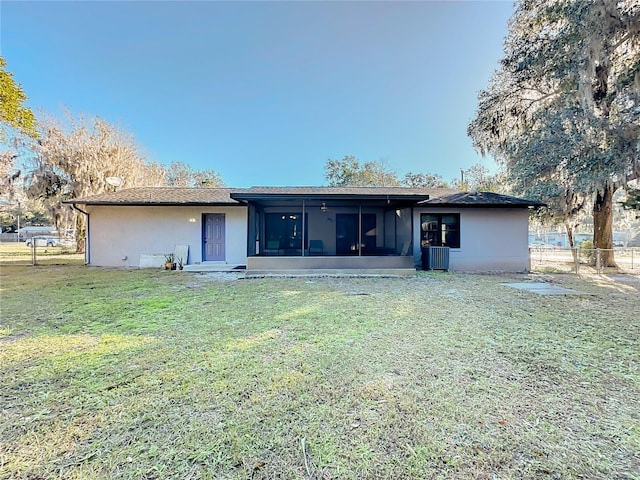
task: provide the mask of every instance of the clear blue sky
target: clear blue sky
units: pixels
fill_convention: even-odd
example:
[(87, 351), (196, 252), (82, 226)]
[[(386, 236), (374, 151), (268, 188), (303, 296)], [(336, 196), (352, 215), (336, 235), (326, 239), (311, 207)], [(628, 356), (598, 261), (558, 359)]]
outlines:
[(65, 106), (78, 113), (98, 115), (133, 134), (150, 159), (166, 163), (179, 159), (201, 169), (210, 168), (218, 171), (229, 186), (240, 187), (255, 185), (323, 185), (325, 160), (353, 155), (364, 161), (382, 159), (401, 175), (409, 171), (441, 174), (446, 181), (459, 177), (459, 171), (480, 161), (493, 171), (493, 162), (476, 154), (465, 130), (477, 107), (477, 92), (485, 87), (502, 54), (502, 43), (513, 8), (512, 1), (334, 2), (37, 2), (3, 0), (0, 5), (1, 51), (11, 72), (29, 96), (28, 105), (36, 111), (43, 110), (60, 116)]

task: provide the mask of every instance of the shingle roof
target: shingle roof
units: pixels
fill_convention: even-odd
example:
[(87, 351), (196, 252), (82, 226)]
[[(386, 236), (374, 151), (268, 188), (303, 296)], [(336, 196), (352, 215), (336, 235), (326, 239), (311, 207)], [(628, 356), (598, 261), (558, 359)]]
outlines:
[(242, 200), (288, 197), (304, 197), (363, 198), (374, 199), (387, 198), (413, 200), (423, 207), (434, 206), (451, 207), (456, 206), (479, 207), (487, 206), (500, 207), (534, 207), (545, 206), (540, 202), (488, 192), (461, 192), (451, 189), (409, 188), (401, 187), (254, 187), (242, 189), (226, 188), (190, 188), (168, 187), (138, 187), (68, 200), (63, 203), (93, 205), (242, 205)]
[(340, 199), (347, 200), (351, 199), (368, 200), (393, 199), (395, 200), (416, 201), (426, 200), (432, 196), (456, 192), (456, 190), (448, 189), (393, 187), (324, 187), (303, 186), (299, 187), (253, 187), (232, 192), (231, 197), (242, 200), (260, 200), (292, 197), (297, 198), (304, 197), (322, 199)]
[(295, 196), (302, 197), (334, 197), (349, 198), (353, 197), (370, 198), (379, 198), (390, 197), (411, 199), (415, 201), (423, 200), (434, 194), (442, 191), (451, 192), (455, 190), (394, 187), (262, 187), (240, 188), (188, 188), (166, 187), (136, 187), (121, 190), (116, 192), (110, 192), (68, 200), (64, 203), (94, 205), (226, 205), (238, 205), (243, 204), (235, 198), (243, 200), (259, 198), (267, 198)]
[(428, 200), (420, 202), (418, 206), (436, 206), (451, 207), (455, 206), (482, 207), (490, 206), (495, 207), (541, 207), (546, 205), (542, 202), (511, 196), (490, 192), (456, 192), (456, 193), (441, 195), (443, 196), (432, 197)]
[(224, 188), (189, 188), (167, 187), (137, 187), (120, 190), (116, 192), (110, 192), (69, 200), (64, 203), (94, 205), (240, 205), (240, 203), (230, 197), (230, 193), (236, 189)]
[[(329, 187), (307, 186), (281, 187), (263, 186), (255, 186), (250, 188), (240, 189), (237, 192), (242, 195), (319, 195), (354, 195), (358, 196), (403, 195), (429, 195), (438, 189), (422, 188), (394, 187)], [(455, 192), (455, 190), (445, 189), (440, 189), (450, 192)]]

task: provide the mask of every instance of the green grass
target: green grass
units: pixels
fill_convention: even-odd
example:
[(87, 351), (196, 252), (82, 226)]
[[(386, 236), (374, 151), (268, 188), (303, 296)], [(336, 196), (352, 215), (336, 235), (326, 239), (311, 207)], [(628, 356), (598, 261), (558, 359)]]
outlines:
[(281, 278), (222, 281), (214, 276), (178, 272), (98, 269), (79, 266), (3, 267), (0, 273), (0, 478), (338, 478), (342, 479), (417, 478), (545, 478), (640, 478), (640, 399), (638, 283), (554, 277), (586, 295), (543, 297), (502, 286), (508, 277), (430, 273), (411, 278)]

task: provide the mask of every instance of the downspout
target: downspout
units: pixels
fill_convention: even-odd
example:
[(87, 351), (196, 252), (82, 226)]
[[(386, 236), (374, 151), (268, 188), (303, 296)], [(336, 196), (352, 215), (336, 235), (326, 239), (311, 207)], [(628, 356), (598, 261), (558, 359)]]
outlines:
[(72, 204), (74, 210), (78, 211), (86, 216), (86, 227), (85, 250), (85, 265), (90, 265), (90, 217), (89, 213), (79, 208), (76, 204)]

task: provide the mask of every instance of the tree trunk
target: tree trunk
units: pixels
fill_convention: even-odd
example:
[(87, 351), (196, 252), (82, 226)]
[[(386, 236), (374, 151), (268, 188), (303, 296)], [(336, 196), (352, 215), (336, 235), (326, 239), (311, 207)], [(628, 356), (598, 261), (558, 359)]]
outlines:
[(85, 215), (75, 212), (76, 218), (75, 225), (76, 247), (76, 253), (85, 253), (85, 219)]
[(574, 263), (578, 262), (578, 253), (575, 247), (574, 234), (573, 236), (574, 229), (572, 223), (568, 220), (565, 219), (564, 224), (566, 232), (567, 232), (567, 236), (571, 251)]
[[(612, 206), (612, 198), (616, 188), (610, 185), (606, 185), (601, 189), (597, 191), (596, 197), (593, 208), (594, 235), (593, 240), (594, 249), (601, 249), (600, 256), (601, 267), (616, 267), (613, 250), (613, 232), (612, 221), (613, 217)], [(595, 264), (596, 254), (593, 261)]]

